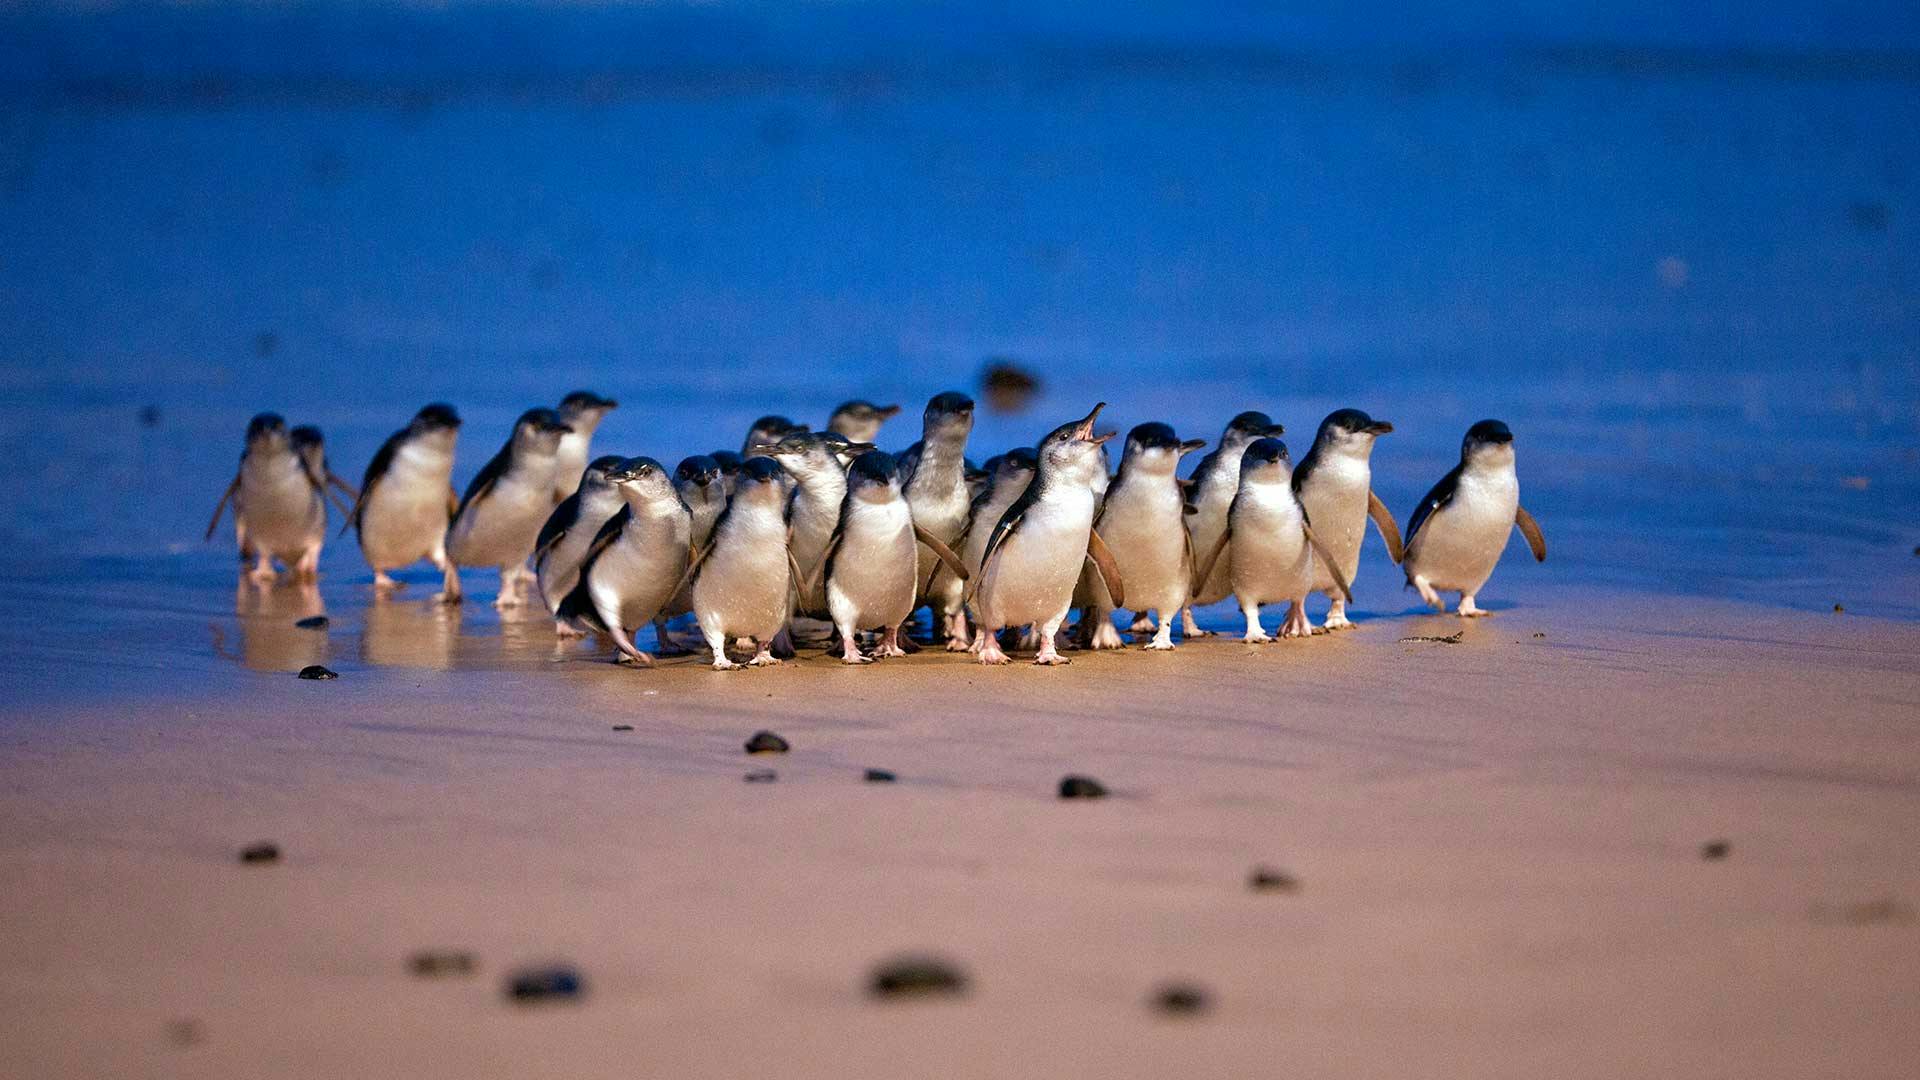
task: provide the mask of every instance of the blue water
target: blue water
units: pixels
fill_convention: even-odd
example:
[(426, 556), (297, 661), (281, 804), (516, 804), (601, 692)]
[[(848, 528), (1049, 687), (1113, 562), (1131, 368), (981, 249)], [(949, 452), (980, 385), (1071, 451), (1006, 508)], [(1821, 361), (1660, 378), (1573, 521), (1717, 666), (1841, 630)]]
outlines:
[[(1327, 410), (1356, 405), (1399, 425), (1376, 456), (1376, 488), (1403, 519), (1477, 418), (1500, 416), (1518, 431), (1524, 498), (1546, 525), (1555, 558), (1536, 568), (1512, 551), (1490, 598), (1538, 604), (1560, 584), (1920, 618), (1920, 38), (1903, 6), (1866, 4), (1732, 21), (1649, 8), (1642, 19), (1477, 6), (1446, 33), (1433, 6), (1386, 31), (1330, 10), (1281, 21), (1164, 11), (1117, 26), (1073, 4), (979, 13), (958, 30), (906, 8), (537, 9), (27, 12), (0, 22), (0, 516), (6, 600), (43, 621), (84, 624), (79, 603), (231, 608), (229, 541), (199, 541), (256, 410), (323, 426), (338, 470), (356, 479), (379, 441), (428, 399), (454, 401), (468, 420), (456, 482), (465, 484), (522, 409), (584, 386), (622, 399), (595, 447), (663, 458), (737, 444), (752, 417), (778, 411), (816, 422), (849, 396), (917, 405), (939, 389), (973, 389), (988, 357), (1014, 357), (1044, 380), (1030, 410), (981, 417), (973, 456), (1016, 445), (1105, 399), (1116, 427), (1156, 418), (1209, 439), (1236, 410), (1262, 407), (1292, 428), (1297, 453)], [(1397, 612), (1410, 601), (1375, 548), (1358, 585), (1362, 608)], [(349, 541), (327, 551), (325, 592), (356, 597), (370, 577)], [(904, 417), (881, 440), (896, 449), (918, 436)]]

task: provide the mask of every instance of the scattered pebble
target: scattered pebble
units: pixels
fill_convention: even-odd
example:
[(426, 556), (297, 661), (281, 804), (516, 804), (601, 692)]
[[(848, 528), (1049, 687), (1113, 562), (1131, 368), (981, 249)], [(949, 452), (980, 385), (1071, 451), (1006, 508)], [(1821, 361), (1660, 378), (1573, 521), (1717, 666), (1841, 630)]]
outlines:
[(743, 746), (747, 754), (785, 753), (790, 750), (790, 745), (786, 739), (770, 731), (762, 730), (753, 735)]
[(551, 1001), (566, 1001), (578, 999), (584, 992), (584, 983), (579, 973), (570, 967), (561, 965), (549, 967), (525, 969), (512, 975), (507, 982), (507, 995), (516, 1002), (529, 1003)]
[(939, 996), (959, 995), (965, 992), (968, 982), (966, 975), (951, 963), (935, 957), (902, 957), (884, 963), (874, 970), (870, 983), (871, 993), (878, 997)]
[(1105, 797), (1108, 793), (1106, 787), (1098, 781), (1090, 777), (1070, 775), (1061, 780), (1059, 786), (1059, 797), (1063, 799), (1095, 799)]
[(264, 864), (279, 862), (282, 853), (276, 843), (263, 841), (246, 846), (239, 852), (239, 859), (244, 864)]
[(305, 680), (333, 680), (339, 677), (337, 673), (321, 665), (310, 665), (298, 671), (298, 678)]
[(998, 412), (1016, 412), (1028, 406), (1036, 395), (1039, 385), (1036, 377), (1009, 359), (997, 358), (990, 361), (982, 375), (983, 394), (990, 408)]
[(1913, 924), (1919, 917), (1912, 906), (1892, 897), (1887, 897), (1876, 900), (1838, 904), (1816, 904), (1810, 912), (1814, 921), (1828, 924), (1857, 926), (1878, 925), (1900, 925)]
[(764, 783), (777, 781), (779, 775), (773, 770), (758, 770), (749, 772), (744, 775), (744, 780), (749, 783)]
[(630, 732), (634, 730), (633, 724), (616, 724), (612, 726), (612, 730), (616, 732)]
[(182, 1047), (195, 1045), (203, 1041), (205, 1037), (204, 1025), (198, 1020), (190, 1018), (171, 1020), (166, 1026), (166, 1035), (172, 1043)]
[(1701, 846), (1700, 853), (1702, 859), (1708, 861), (1716, 861), (1726, 859), (1731, 853), (1731, 842), (1723, 839), (1716, 839), (1706, 842)]
[(1532, 636), (1536, 639), (1544, 639), (1547, 635), (1543, 632), (1534, 632)]
[(866, 783), (892, 783), (898, 779), (893, 772), (882, 769), (869, 768), (865, 770), (863, 778)]
[(304, 629), (323, 629), (329, 626), (330, 620), (326, 615), (314, 615), (296, 621), (295, 626)]
[(415, 975), (425, 977), (461, 976), (472, 974), (477, 968), (477, 960), (472, 953), (464, 951), (423, 950), (415, 953), (408, 959), (408, 969)]
[(1211, 1005), (1210, 997), (1206, 990), (1196, 985), (1184, 983), (1176, 983), (1163, 986), (1154, 994), (1153, 1005), (1160, 1012), (1173, 1015), (1190, 1016), (1205, 1012)]
[(1248, 886), (1252, 891), (1261, 892), (1295, 893), (1300, 890), (1300, 883), (1297, 878), (1283, 870), (1262, 866), (1254, 868), (1248, 877)]
[(1843, 605), (1839, 603), (1835, 603), (1832, 609), (1835, 614), (1845, 613), (1845, 609)]

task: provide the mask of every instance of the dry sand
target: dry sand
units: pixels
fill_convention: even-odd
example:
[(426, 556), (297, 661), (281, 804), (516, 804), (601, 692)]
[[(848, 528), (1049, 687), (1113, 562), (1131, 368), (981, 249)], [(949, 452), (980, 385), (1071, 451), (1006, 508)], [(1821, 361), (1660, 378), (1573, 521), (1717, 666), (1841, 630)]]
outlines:
[[(288, 674), (315, 640), (280, 629), (302, 602), (284, 589), (250, 622), (243, 657), (274, 671), (202, 670), (99, 706), (7, 710), (0, 770), (0, 1073), (27, 1077), (934, 1076), (1910, 1077), (1920, 1054), (1920, 844), (1920, 629), (1904, 623), (1570, 589), (1468, 626), (1458, 645), (1398, 641), (1457, 630), (1453, 618), (1380, 614), (1341, 636), (1254, 648), (1216, 638), (1164, 655), (1077, 655), (1071, 668), (983, 671), (938, 653), (853, 671), (815, 657), (779, 670), (716, 674), (689, 660), (642, 672), (555, 654), (537, 622), (462, 638), (418, 602), (339, 612), (330, 636), (338, 682), (301, 682)], [(960, 999), (880, 1003), (864, 992), (873, 965), (903, 951), (945, 955), (972, 978)], [(576, 964), (589, 986), (578, 1004), (519, 1007), (502, 993), (508, 971), (549, 958)], [(406, 958), (429, 947), (471, 949), (480, 961), (471, 978), (419, 979)], [(1170, 979), (1205, 986), (1213, 1008), (1186, 1019), (1157, 1015), (1149, 998)], [(1056, 782), (1077, 771), (1112, 786), (1104, 802), (1059, 801)], [(1263, 863), (1298, 875), (1297, 894), (1251, 892), (1246, 876)], [(789, 755), (747, 758), (741, 742), (762, 727), (792, 739)], [(241, 866), (236, 852), (258, 838), (283, 846), (280, 865)], [(862, 783), (870, 765), (898, 772), (894, 785)], [(1725, 860), (1702, 859), (1702, 843), (1730, 840)]]

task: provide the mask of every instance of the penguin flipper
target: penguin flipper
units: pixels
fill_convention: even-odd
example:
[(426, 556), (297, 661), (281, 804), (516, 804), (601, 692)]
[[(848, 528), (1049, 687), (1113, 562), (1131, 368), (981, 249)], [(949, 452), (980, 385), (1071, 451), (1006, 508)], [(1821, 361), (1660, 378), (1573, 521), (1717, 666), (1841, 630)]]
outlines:
[(1532, 553), (1538, 562), (1544, 562), (1546, 555), (1546, 544), (1538, 523), (1524, 507), (1516, 507), (1515, 523), (1527, 541)]
[(806, 576), (800, 580), (800, 596), (811, 596), (816, 585), (824, 578), (829, 576), (833, 558), (844, 536), (844, 532), (837, 527), (825, 547), (816, 568), (815, 574)]
[(1203, 564), (1197, 568), (1191, 587), (1191, 593), (1198, 594), (1204, 590), (1206, 582), (1211, 579), (1212, 573), (1221, 557), (1226, 551), (1231, 539), (1232, 531), (1230, 523), (1222, 532), (1213, 549), (1206, 558)]
[(331, 489), (328, 482), (333, 475), (326, 465), (324, 451), (320, 445), (316, 444), (302, 449), (300, 456), (303, 470), (314, 490), (330, 501), (345, 514), (351, 514), (351, 507), (345, 504)]
[(1451, 470), (1429, 491), (1410, 518), (1404, 545), (1411, 546), (1420, 530), (1433, 513), (1449, 504), (1455, 495), (1462, 469), (1459, 465)]
[(580, 498), (577, 491), (562, 500), (543, 525), (537, 538), (533, 556), (534, 563), (537, 567), (545, 555), (565, 537), (579, 518)]
[(1353, 598), (1350, 589), (1350, 584), (1335, 561), (1322, 545), (1310, 526), (1303, 519), (1302, 526), (1303, 532), (1315, 555), (1325, 566), (1347, 603), (1353, 603)]
[(460, 506), (460, 501), (458, 496), (454, 489), (449, 485), (446, 504), (449, 523), (456, 517)]
[(1024, 497), (1010, 507), (995, 526), (983, 551), (979, 577), (970, 583), (963, 596), (962, 604), (970, 602), (976, 591), (979, 583), (987, 577), (987, 570), (1003, 546), (1007, 538), (1023, 519), (1028, 500)]
[(1404, 544), (1391, 513), (1378, 496), (1369, 489), (1368, 494), (1368, 512), (1387, 547), (1390, 558), (1396, 565), (1404, 560)]
[(457, 519), (468, 507), (483, 500), (509, 468), (511, 459), (511, 442), (482, 467), (470, 483), (468, 488), (455, 507), (453, 513), (453, 518)]
[(1117, 609), (1125, 607), (1123, 583), (1117, 563), (1110, 549), (1095, 529), (1089, 529), (1087, 552), (1094, 564), (1107, 590), (1113, 607)]
[[(218, 502), (205, 534), (204, 540), (210, 541), (229, 502), (236, 498), (241, 483), (240, 476), (237, 472)], [(238, 513), (236, 503), (236, 514)]]
[(944, 563), (955, 576), (962, 581), (969, 580), (969, 575), (961, 559), (949, 547), (916, 523), (913, 528), (916, 539), (931, 550), (940, 561)]
[[(690, 551), (689, 564), (669, 595), (678, 596), (691, 585), (696, 576), (699, 567), (714, 549), (715, 543), (710, 539), (706, 546), (697, 552)], [(718, 530), (716, 525), (716, 535)]]

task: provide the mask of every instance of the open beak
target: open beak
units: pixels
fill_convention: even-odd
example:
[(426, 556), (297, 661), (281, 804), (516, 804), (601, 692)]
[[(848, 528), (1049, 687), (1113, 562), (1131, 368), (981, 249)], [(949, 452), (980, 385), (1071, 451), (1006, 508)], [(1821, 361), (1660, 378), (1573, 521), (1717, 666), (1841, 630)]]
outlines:
[(1394, 428), (1391, 422), (1384, 421), (1376, 421), (1365, 430), (1369, 433), (1377, 436), (1393, 432)]
[(1080, 440), (1102, 443), (1111, 438), (1113, 433), (1097, 438), (1093, 437), (1093, 428), (1098, 415), (1105, 406), (1104, 401), (1096, 404), (1091, 412), (1078, 424), (1073, 433), (1073, 437)]

